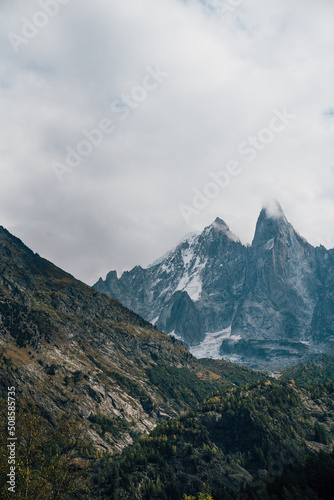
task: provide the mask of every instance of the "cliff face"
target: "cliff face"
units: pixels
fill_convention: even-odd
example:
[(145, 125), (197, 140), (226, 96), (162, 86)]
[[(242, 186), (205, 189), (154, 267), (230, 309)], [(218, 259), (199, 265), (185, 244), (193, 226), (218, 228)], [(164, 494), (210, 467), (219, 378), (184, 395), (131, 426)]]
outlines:
[(167, 333), (174, 333), (179, 336), (190, 346), (204, 340), (206, 332), (210, 332), (222, 330), (230, 326), (241, 295), (247, 259), (247, 250), (233, 234), (222, 220), (216, 219), (214, 223), (206, 228), (201, 235), (190, 234), (174, 249), (164, 257), (146, 269), (136, 266), (132, 271), (126, 272), (118, 279), (115, 272), (109, 273), (105, 281), (101, 279), (95, 284), (94, 288), (112, 297), (116, 298)]
[(259, 218), (250, 254), (242, 297), (232, 325), (233, 331), (254, 338), (267, 338), (272, 340), (295, 339), (301, 339), (309, 330), (316, 302), (318, 290), (320, 283), (314, 268), (316, 264), (314, 249), (298, 236), (283, 215), (276, 219), (268, 218), (264, 210)]
[[(241, 338), (236, 342), (224, 340), (221, 350), (227, 349), (231, 352), (243, 357), (245, 355), (256, 362), (257, 357), (262, 362), (278, 367), (295, 362), (299, 357), (307, 354), (309, 344), (313, 342), (315, 338), (312, 325), (316, 307), (322, 302), (323, 270), (329, 254), (324, 248), (315, 249), (296, 233), (281, 211), (275, 217), (269, 216), (264, 209), (259, 217), (253, 242), (250, 251), (242, 297), (232, 323), (232, 333)], [(320, 335), (317, 340), (323, 341)]]
[(186, 342), (196, 355), (208, 356), (212, 350), (212, 333), (217, 333), (217, 354), (254, 367), (275, 369), (294, 363), (328, 347), (328, 342), (333, 341), (334, 287), (334, 252), (323, 247), (315, 248), (299, 235), (287, 220), (279, 204), (275, 204), (271, 209), (263, 209), (259, 217), (253, 242), (250, 247), (244, 246), (221, 219), (217, 219), (199, 235), (188, 236), (174, 249), (147, 269), (137, 267), (118, 278), (115, 272), (109, 273), (105, 282), (101, 279), (95, 284), (96, 289), (120, 300), (165, 332), (175, 334)]
[(321, 273), (319, 277), (321, 284), (318, 301), (316, 305), (312, 320), (311, 331), (313, 341), (317, 343), (322, 342), (332, 342), (334, 337), (334, 249), (327, 252), (322, 248), (317, 250), (317, 258), (320, 263)]

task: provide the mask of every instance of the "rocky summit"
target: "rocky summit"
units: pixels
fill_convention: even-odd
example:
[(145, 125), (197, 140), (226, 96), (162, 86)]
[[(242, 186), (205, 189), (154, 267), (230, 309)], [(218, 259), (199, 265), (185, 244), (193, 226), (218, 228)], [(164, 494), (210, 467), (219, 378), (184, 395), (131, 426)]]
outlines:
[(226, 358), (255, 368), (276, 370), (302, 360), (306, 360), (315, 354), (331, 349), (334, 333), (334, 251), (321, 247), (314, 247), (298, 234), (287, 220), (279, 203), (275, 202), (270, 207), (262, 210), (258, 219), (254, 238), (251, 246), (245, 246), (230, 230), (224, 221), (218, 218), (200, 234), (189, 234), (176, 247), (146, 269), (138, 266), (118, 277), (116, 271), (111, 271), (104, 280), (100, 279), (93, 288), (118, 300), (166, 333), (174, 335), (185, 342), (196, 357)]

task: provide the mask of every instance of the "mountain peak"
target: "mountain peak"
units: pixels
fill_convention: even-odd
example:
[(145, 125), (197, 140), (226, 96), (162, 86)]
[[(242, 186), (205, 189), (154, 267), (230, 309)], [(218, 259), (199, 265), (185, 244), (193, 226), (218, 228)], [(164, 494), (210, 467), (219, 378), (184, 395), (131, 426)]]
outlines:
[(282, 232), (287, 235), (292, 228), (287, 219), (279, 202), (275, 200), (271, 200), (271, 201), (267, 203), (261, 211), (257, 222), (256, 229), (252, 245), (254, 246), (261, 245), (265, 243), (278, 234)]
[(271, 200), (265, 204), (260, 213), (256, 227), (265, 225), (267, 227), (274, 227), (278, 228), (289, 224), (289, 223), (286, 217), (280, 204), (277, 200)]
[(214, 226), (220, 226), (228, 228), (226, 227), (228, 227), (224, 220), (223, 220), (219, 217), (218, 216), (212, 224)]
[(209, 229), (213, 228), (216, 233), (220, 232), (226, 235), (231, 241), (238, 242), (240, 241), (238, 237), (231, 231), (229, 227), (225, 222), (225, 221), (218, 217), (217, 217), (213, 223), (209, 227)]
[(276, 199), (272, 199), (265, 204), (261, 212), (260, 217), (263, 212), (266, 217), (267, 218), (275, 220), (282, 219), (286, 219), (285, 215), (282, 208), (280, 204)]

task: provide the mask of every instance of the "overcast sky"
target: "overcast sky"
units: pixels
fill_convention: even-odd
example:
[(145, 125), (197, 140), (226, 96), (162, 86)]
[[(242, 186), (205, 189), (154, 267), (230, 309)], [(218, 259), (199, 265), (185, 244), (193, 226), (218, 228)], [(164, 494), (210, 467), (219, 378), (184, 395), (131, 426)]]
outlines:
[(244, 242), (251, 242), (260, 208), (268, 199), (277, 198), (296, 229), (313, 244), (334, 247), (334, 60), (334, 6), (332, 0), (188, 0), (2, 0), (0, 8), (1, 35), (0, 130), (0, 223), (40, 254), (88, 284), (92, 284), (113, 268), (120, 272), (137, 264), (147, 265), (169, 249), (188, 232), (201, 230), (219, 215)]

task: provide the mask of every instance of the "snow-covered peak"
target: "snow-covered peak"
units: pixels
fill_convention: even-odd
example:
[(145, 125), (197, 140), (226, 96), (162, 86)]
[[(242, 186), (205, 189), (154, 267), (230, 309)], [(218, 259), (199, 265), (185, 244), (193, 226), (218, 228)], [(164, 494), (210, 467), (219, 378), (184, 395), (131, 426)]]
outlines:
[(170, 255), (175, 251), (175, 247), (172, 249), (171, 249), (168, 251), (163, 255), (157, 259), (151, 264), (147, 266), (147, 270), (148, 269), (152, 268), (162, 263), (166, 260), (167, 260)]
[[(299, 236), (287, 220), (279, 203), (271, 202), (262, 211), (259, 217), (252, 246), (248, 247), (240, 243), (224, 221), (218, 217), (199, 234), (189, 233), (174, 247), (147, 269), (137, 267), (117, 278), (116, 273), (110, 273), (107, 280), (96, 283), (96, 289), (115, 298), (166, 333), (173, 332), (194, 349), (192, 354), (215, 357), (230, 356), (242, 356), (250, 365), (261, 366), (291, 359), (300, 359), (306, 353), (305, 346), (299, 342), (321, 342), (332, 337), (334, 320), (330, 314), (333, 309), (332, 293), (334, 278), (333, 252), (316, 249)], [(326, 311), (326, 318), (322, 319), (322, 311)]]
[(199, 235), (201, 233), (197, 232), (189, 232), (179, 241), (175, 248), (176, 248), (186, 242), (190, 243), (188, 244), (191, 245), (192, 245)]
[(153, 262), (152, 264), (147, 267), (151, 268), (158, 265), (162, 263), (170, 257), (177, 249), (179, 247), (184, 245), (184, 243), (188, 243), (190, 247), (194, 243), (199, 234), (198, 232), (189, 232), (178, 242), (176, 246), (175, 246)]
[[(202, 233), (198, 232), (190, 232), (185, 235), (175, 246), (153, 262), (152, 264), (147, 267), (148, 269), (156, 266), (161, 264), (169, 259), (175, 253), (180, 250), (183, 257), (185, 261), (185, 265), (189, 264), (193, 257), (195, 252), (195, 248), (198, 242), (199, 236), (209, 237), (210, 234), (212, 234), (211, 238), (215, 235), (221, 233), (227, 236), (230, 241), (236, 242), (240, 242), (240, 239), (232, 232), (227, 224), (221, 218), (217, 217), (213, 223), (209, 226), (205, 227)], [(187, 244), (187, 248), (185, 251), (184, 248), (185, 244)]]

